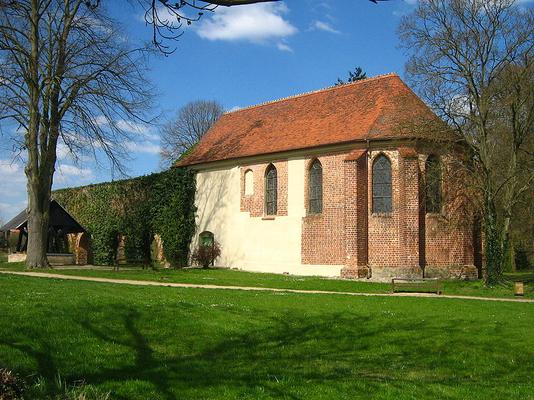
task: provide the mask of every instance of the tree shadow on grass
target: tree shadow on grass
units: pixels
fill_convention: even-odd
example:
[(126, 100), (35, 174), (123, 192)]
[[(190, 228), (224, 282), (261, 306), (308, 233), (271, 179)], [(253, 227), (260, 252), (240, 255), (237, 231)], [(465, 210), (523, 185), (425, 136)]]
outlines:
[[(23, 340), (1, 342), (35, 359), (39, 374), (49, 380), (60, 374), (71, 382), (82, 378), (89, 384), (102, 385), (113, 390), (113, 399), (130, 399), (133, 395), (121, 388), (125, 381), (141, 382), (151, 387), (155, 397), (168, 400), (191, 398), (215, 398), (219, 392), (228, 391), (226, 398), (244, 397), (300, 399), (314, 397), (341, 397), (351, 394), (379, 393), (385, 386), (400, 393), (410, 387), (416, 397), (450, 399), (459, 397), (442, 392), (438, 385), (455, 386), (465, 384), (483, 387), (496, 380), (520, 383), (523, 377), (507, 364), (477, 365), (477, 357), (487, 353), (489, 358), (496, 348), (507, 348), (506, 337), (490, 337), (483, 339), (465, 333), (473, 329), (473, 321), (457, 319), (450, 321), (376, 318), (354, 313), (328, 313), (305, 315), (286, 311), (259, 317), (253, 316), (246, 327), (213, 332), (213, 336), (196, 335), (188, 330), (190, 326), (178, 320), (169, 322), (176, 330), (174, 336), (154, 335), (157, 330), (152, 324), (151, 314), (129, 306), (110, 305), (81, 311), (72, 322), (102, 351), (102, 357), (106, 357), (106, 349), (119, 350), (126, 360), (117, 363), (116, 356), (110, 353), (108, 362), (92, 368), (82, 376), (55, 361), (55, 355), (63, 349), (53, 346), (50, 338), (36, 332)], [(229, 325), (242, 323), (231, 309), (224, 313)], [(78, 357), (83, 363), (86, 349), (80, 346)]]

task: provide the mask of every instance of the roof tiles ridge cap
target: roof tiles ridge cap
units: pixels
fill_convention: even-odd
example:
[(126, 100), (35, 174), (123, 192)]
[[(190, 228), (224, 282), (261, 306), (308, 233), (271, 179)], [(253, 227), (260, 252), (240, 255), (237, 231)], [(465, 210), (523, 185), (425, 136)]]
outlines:
[(351, 86), (376, 80), (389, 77), (399, 77), (398, 73), (392, 72), (390, 73), (382, 74), (367, 78), (347, 83), (340, 85), (336, 85), (336, 84), (319, 89), (288, 96), (273, 100), (266, 101), (264, 102), (249, 106), (247, 106), (234, 110), (224, 112), (223, 115), (226, 115), (250, 109), (257, 108), (275, 103), (280, 102), (313, 94), (330, 91), (342, 87)]

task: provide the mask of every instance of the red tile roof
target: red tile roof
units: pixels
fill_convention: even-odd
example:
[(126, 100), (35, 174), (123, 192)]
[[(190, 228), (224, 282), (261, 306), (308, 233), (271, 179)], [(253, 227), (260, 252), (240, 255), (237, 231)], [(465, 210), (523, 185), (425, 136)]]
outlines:
[(395, 74), (388, 74), (367, 79), (348, 84), (328, 88), (242, 109), (224, 114), (202, 139), (192, 152), (176, 165), (180, 166), (204, 163), (320, 146), (384, 138), (397, 138), (418, 136), (413, 131), (405, 127), (417, 119), (435, 123), (440, 120), (405, 83)]

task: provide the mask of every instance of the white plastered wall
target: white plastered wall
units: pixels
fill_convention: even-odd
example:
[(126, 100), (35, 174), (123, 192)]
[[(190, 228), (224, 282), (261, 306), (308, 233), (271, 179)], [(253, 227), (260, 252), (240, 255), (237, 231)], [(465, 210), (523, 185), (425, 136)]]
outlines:
[(198, 234), (204, 231), (211, 231), (221, 246), (222, 253), (215, 263), (219, 266), (262, 272), (288, 273), (302, 275), (339, 276), (342, 266), (326, 265), (301, 265), (302, 219), (305, 215), (304, 198), (305, 159), (288, 159), (288, 216), (277, 216), (273, 219), (263, 219), (259, 217), (250, 217), (249, 212), (240, 212), (241, 175), (239, 166), (210, 170), (201, 170), (197, 172), (197, 191), (195, 202), (197, 209), (197, 232), (191, 246), (197, 246)]

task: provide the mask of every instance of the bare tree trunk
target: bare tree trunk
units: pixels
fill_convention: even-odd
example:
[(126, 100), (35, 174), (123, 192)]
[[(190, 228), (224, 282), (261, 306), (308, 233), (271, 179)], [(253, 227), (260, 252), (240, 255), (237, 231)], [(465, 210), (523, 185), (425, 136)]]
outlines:
[(27, 257), (26, 264), (28, 268), (47, 268), (49, 264), (46, 256), (48, 244), (49, 208), (51, 192), (50, 188), (46, 189), (46, 185), (39, 181), (38, 178), (33, 177), (29, 179), (28, 188), (28, 238)]
[[(144, 77), (145, 48), (134, 49), (120, 38), (113, 21), (90, 2), (82, 0), (18, 0), (0, 8), (0, 50), (2, 57), (0, 76), (0, 85), (0, 118), (14, 121), (24, 133), (24, 140), (15, 139), (16, 146), (27, 153), (25, 172), (27, 179), (28, 203), (28, 235), (26, 264), (28, 268), (44, 268), (49, 266), (46, 255), (48, 245), (51, 191), (56, 164), (58, 142), (67, 147), (72, 155), (84, 152), (94, 155), (101, 154), (108, 156), (114, 166), (120, 167), (119, 156), (126, 154), (123, 144), (134, 137), (119, 127), (118, 121), (149, 122), (145, 111), (151, 108), (152, 92)], [(97, 123), (102, 117), (106, 124)]]
[(496, 206), (492, 198), (486, 193), (486, 204), (484, 216), (485, 234), (486, 271), (485, 280), (486, 286), (495, 284), (499, 281), (502, 275), (503, 251), (501, 239), (502, 232), (498, 225)]

